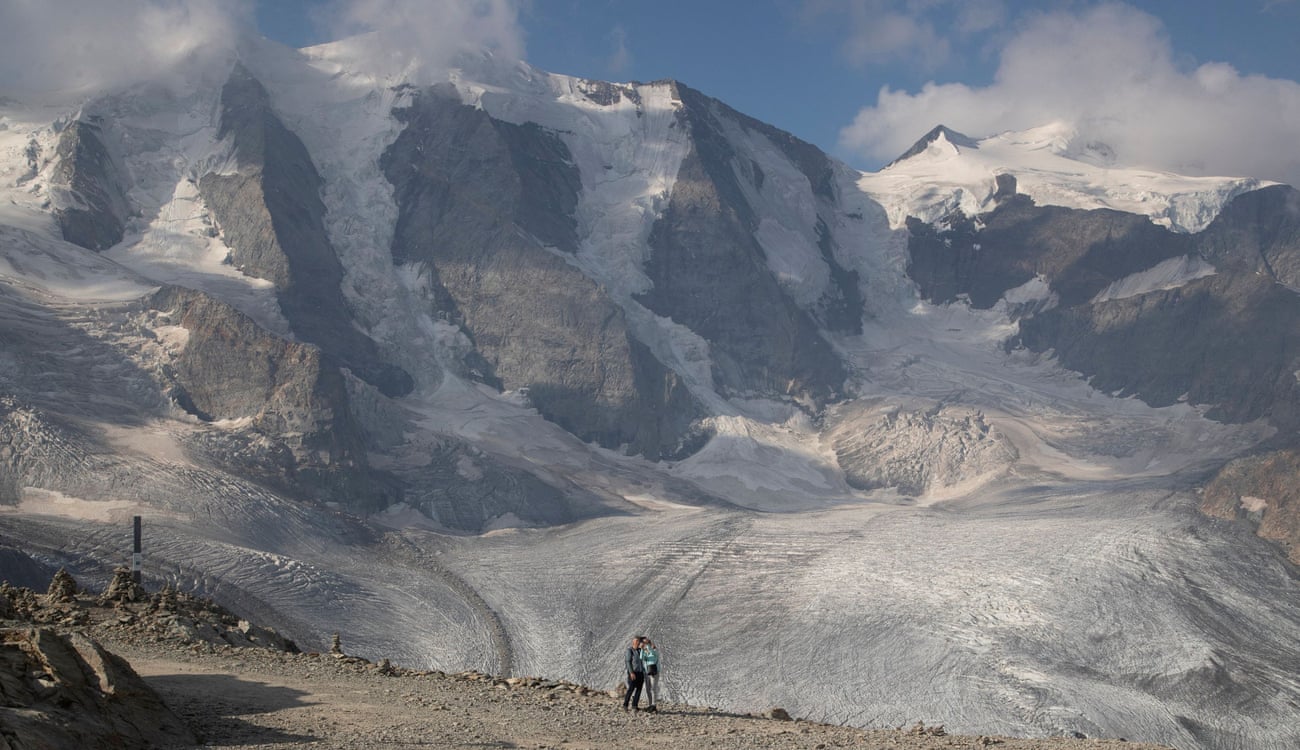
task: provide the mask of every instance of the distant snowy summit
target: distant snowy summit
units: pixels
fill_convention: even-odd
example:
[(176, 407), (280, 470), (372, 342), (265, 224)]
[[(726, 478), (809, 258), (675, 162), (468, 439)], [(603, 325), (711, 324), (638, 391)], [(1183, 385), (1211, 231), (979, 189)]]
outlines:
[(884, 206), (894, 227), (902, 227), (909, 215), (931, 223), (958, 210), (971, 217), (991, 210), (1010, 188), (1040, 204), (1085, 209), (1107, 208), (1150, 217), (1153, 222), (1177, 232), (1192, 233), (1203, 230), (1234, 197), (1273, 183), (1245, 177), (1194, 177), (1121, 165), (1113, 149), (1105, 143), (1084, 139), (1074, 127), (1058, 122), (1027, 130), (976, 139), (939, 124), (880, 172), (864, 174), (858, 185)]

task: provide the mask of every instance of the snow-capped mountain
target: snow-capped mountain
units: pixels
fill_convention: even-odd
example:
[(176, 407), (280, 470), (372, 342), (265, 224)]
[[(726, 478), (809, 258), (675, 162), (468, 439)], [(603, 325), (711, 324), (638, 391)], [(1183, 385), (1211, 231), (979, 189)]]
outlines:
[(939, 126), (883, 171), (864, 174), (679, 82), (615, 83), (581, 80), (478, 54), (439, 74), (388, 78), (367, 73), (350, 40), (296, 52), (253, 40), (221, 64), (76, 102), (3, 99), (0, 121), (0, 537), (2, 576), (64, 564), (88, 582), (122, 560), (124, 518), (147, 517), (146, 579), (200, 589), (312, 646), (338, 631), (352, 651), (417, 665), (551, 675), (603, 686), (617, 676), (619, 645), (636, 630), (665, 644), (669, 698), (739, 708), (781, 705), (807, 717), (872, 726), (933, 719), (968, 732), (1119, 735), (1196, 748), (1294, 743), (1300, 609), (1286, 551), (1253, 536), (1300, 542), (1295, 493), (1300, 193), (1244, 178), (1186, 178), (1118, 164), (1104, 144), (1081, 143), (1062, 125), (975, 139)]

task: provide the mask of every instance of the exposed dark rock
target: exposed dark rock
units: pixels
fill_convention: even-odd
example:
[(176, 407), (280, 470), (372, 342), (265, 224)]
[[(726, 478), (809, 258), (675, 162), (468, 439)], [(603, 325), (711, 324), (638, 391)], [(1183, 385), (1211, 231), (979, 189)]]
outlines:
[(381, 360), (376, 344), (356, 327), (340, 287), (344, 271), (324, 229), (325, 207), (319, 194), (322, 181), (303, 143), (276, 117), (265, 89), (243, 66), (236, 66), (222, 91), (222, 113), (219, 137), (230, 141), (240, 169), (234, 174), (207, 174), (199, 180), (200, 191), (221, 228), (223, 237), (232, 252), (232, 262), (251, 274), (275, 283), (282, 311), (296, 337), (320, 347), (388, 397), (408, 394), (415, 384), (408, 373)]
[[(724, 135), (715, 101), (679, 84), (677, 88), (683, 104), (681, 122), (691, 129), (691, 147), (680, 168), (667, 206), (648, 237), (653, 254), (644, 268), (654, 287), (638, 298), (651, 310), (683, 324), (710, 342), (715, 384), (726, 393), (784, 394), (821, 403), (840, 394), (845, 375), (843, 366), (820, 334), (810, 314), (800, 308), (784, 293), (768, 267), (764, 253), (754, 236), (758, 221), (744, 194), (735, 169), (736, 152)], [(812, 160), (813, 153), (800, 149), (798, 153)]]
[(362, 466), (364, 449), (349, 410), (347, 392), (342, 376), (319, 349), (273, 336), (235, 309), (200, 292), (174, 287), (164, 287), (149, 300), (150, 307), (169, 314), (176, 323), (190, 331), (190, 339), (175, 361), (175, 378), (198, 417), (210, 419), (251, 418), (255, 426), (272, 435), (300, 435), (293, 447), (299, 459), (310, 459), (329, 465)]
[(999, 203), (1013, 197), (1017, 194), (1017, 179), (1013, 174), (1007, 173), (1002, 173), (995, 176), (996, 191), (993, 197), (995, 202)]
[(1260, 537), (1275, 541), (1282, 545), (1291, 561), (1300, 565), (1300, 449), (1288, 448), (1234, 460), (1221, 469), (1204, 489), (1200, 508), (1206, 515), (1250, 523)]
[(1175, 289), (1160, 290), (1122, 299), (1064, 306), (1021, 322), (1021, 342), (1033, 350), (1054, 349), (1062, 364), (1090, 376), (1096, 388), (1140, 397), (1155, 406), (1167, 405), (1180, 400), (1211, 405), (1210, 417), (1237, 423), (1264, 417), (1285, 430), (1300, 429), (1300, 387), (1294, 373), (1300, 369), (1300, 342), (1290, 333), (1300, 327), (1300, 298), (1281, 277), (1293, 273), (1300, 255), (1300, 194), (1288, 187), (1280, 186), (1238, 196), (1202, 233), (1180, 240), (1181, 249), (1212, 260), (1220, 272)]
[[(1203, 232), (1183, 236), (1157, 227), (1142, 217), (1114, 212), (1035, 207), (1025, 196), (1010, 197), (984, 218), (984, 228), (959, 215), (941, 229), (910, 221), (912, 261), (908, 270), (928, 299), (943, 303), (967, 293), (974, 307), (990, 307), (1006, 291), (1039, 274), (1059, 296), (1060, 306), (1021, 318), (1018, 343), (1036, 351), (1053, 351), (1060, 363), (1089, 377), (1098, 390), (1137, 397), (1156, 407), (1184, 401), (1210, 406), (1207, 416), (1232, 423), (1265, 418), (1281, 430), (1283, 444), (1300, 429), (1300, 342), (1293, 333), (1300, 328), (1300, 192), (1288, 186), (1274, 186), (1237, 196)], [(1280, 541), (1293, 551), (1300, 538), (1300, 508), (1287, 488), (1300, 475), (1292, 449), (1234, 461), (1207, 488), (1202, 510), (1214, 516), (1252, 520), (1262, 536)], [(1120, 299), (1093, 300), (1110, 282), (1178, 255), (1210, 260), (1218, 273), (1189, 281), (1178, 288), (1154, 290)]]
[(1266, 278), (1252, 273), (1223, 273), (1193, 281), (1177, 289), (1156, 291), (1128, 298), (1053, 310), (1021, 321), (1021, 343), (1037, 352), (1053, 348), (1061, 364), (1090, 376), (1092, 385), (1100, 390), (1138, 396), (1153, 406), (1166, 406), (1184, 399), (1193, 404), (1211, 404), (1210, 417), (1232, 422), (1242, 422), (1264, 417), (1289, 430), (1300, 426), (1300, 390), (1294, 374), (1300, 367), (1300, 343), (1291, 332), (1300, 327), (1300, 296)]
[(1191, 238), (1153, 225), (1146, 217), (1105, 209), (1087, 211), (1049, 206), (1037, 207), (1028, 196), (1017, 195), (1004, 200), (994, 211), (980, 217), (983, 227), (978, 229), (974, 220), (958, 213), (936, 228), (913, 218), (908, 219), (910, 260), (908, 270), (926, 299), (940, 304), (954, 301), (961, 293), (969, 296), (972, 307), (989, 309), (1008, 291), (1040, 275), (1045, 276), (1065, 307), (1087, 301), (1114, 281), (1193, 250)]
[(819, 250), (830, 271), (830, 277), (835, 289), (835, 294), (825, 295), (819, 302), (817, 313), (818, 320), (829, 330), (856, 334), (862, 333), (862, 319), (864, 303), (859, 284), (859, 274), (843, 267), (837, 260), (834, 239), (824, 220), (819, 217), (816, 228)]
[(66, 205), (56, 208), (54, 212), (65, 240), (92, 250), (104, 250), (120, 242), (123, 236), (125, 221), (129, 214), (129, 204), (126, 197), (127, 183), (121, 167), (106, 145), (100, 124), (90, 120), (75, 120), (60, 133), (55, 157), (56, 161), (52, 182), (56, 188), (66, 191)]
[[(191, 333), (189, 340), (166, 374), (172, 379), (175, 401), (202, 419), (249, 419), (248, 428), (283, 446), (288, 452), (273, 451), (240, 467), (261, 474), (258, 478), (294, 495), (336, 500), (361, 511), (379, 510), (400, 498), (400, 487), (390, 478), (368, 467), (364, 432), (352, 414), (347, 385), (335, 362), (314, 346), (285, 340), (270, 334), (235, 309), (200, 292), (166, 286), (150, 298), (147, 305), (164, 313)], [(213, 455), (220, 456), (225, 450), (214, 446)]]
[[(761, 135), (783, 152), (808, 180), (814, 196), (834, 203), (837, 196), (835, 185), (835, 169), (829, 157), (817, 147), (786, 132), (738, 111), (721, 101), (708, 96), (683, 84), (674, 82), (676, 90), (694, 127), (715, 118), (725, 118), (735, 122), (744, 129)], [(722, 134), (719, 128), (716, 133), (710, 133), (704, 136), (711, 139)], [(761, 190), (762, 172), (759, 168), (757, 185)], [(692, 131), (698, 138), (701, 134), (696, 129)], [(716, 119), (711, 125), (716, 128)]]
[(1238, 270), (1242, 272), (1259, 272), (1294, 290), (1300, 289), (1300, 191), (1286, 185), (1277, 185), (1242, 194), (1229, 203), (1220, 214), (1197, 238), (1197, 246), (1201, 254), (1222, 270)]
[(581, 80), (578, 85), (579, 90), (592, 101), (603, 106), (610, 106), (619, 102), (624, 98), (630, 99), (634, 102), (639, 103), (640, 99), (634, 85), (619, 84), (596, 80)]
[(437, 309), (462, 324), (489, 370), (484, 379), (510, 389), (526, 389), (532, 404), (545, 416), (581, 438), (612, 447), (627, 445), (631, 451), (655, 458), (680, 452), (699, 410), (679, 379), (630, 336), (622, 311), (601, 288), (549, 247), (564, 253), (576, 249), (573, 212), (581, 184), (566, 148), (556, 135), (534, 125), (519, 126), (495, 120), (479, 109), (463, 105), (450, 86), (425, 91), (400, 116), (407, 126), (384, 156), (382, 165), (395, 190), (400, 211), (392, 250), (398, 263), (420, 262), (429, 270)]

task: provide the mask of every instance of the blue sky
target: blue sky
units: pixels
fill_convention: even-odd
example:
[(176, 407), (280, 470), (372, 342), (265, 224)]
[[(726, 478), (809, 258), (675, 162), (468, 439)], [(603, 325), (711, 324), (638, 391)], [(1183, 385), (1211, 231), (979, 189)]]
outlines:
[[(1029, 86), (998, 86), (999, 72), (1014, 78), (1004, 58), (1007, 49), (1045, 24), (1044, 17), (1072, 19), (1082, 47), (1097, 50), (1099, 70), (1076, 69), (1069, 59), (1044, 65), (1045, 70), (1093, 81), (1114, 73), (1105, 69), (1107, 56), (1124, 59), (1127, 50), (1107, 51), (1107, 44), (1140, 26), (1129, 45), (1166, 45), (1162, 58), (1142, 65), (1169, 65), (1162, 78), (1149, 85), (1176, 88), (1205, 64), (1226, 64), (1242, 85), (1260, 77), (1285, 84), (1300, 82), (1300, 0), (1136, 0), (1126, 3), (978, 0), (656, 0), (536, 0), (520, 3), (495, 0), (479, 5), (505, 11), (528, 62), (547, 71), (612, 80), (678, 79), (758, 118), (778, 126), (861, 168), (875, 168), (888, 159), (892, 148), (929, 130), (924, 110), (901, 116), (898, 109), (925, 110), (917, 99), (926, 84), (965, 86), (971, 93), (947, 88), (948, 104), (931, 106), (935, 117), (961, 118), (971, 99), (1006, 97), (1044, 99)], [(262, 34), (297, 47), (338, 36), (340, 0), (260, 0), (255, 10)], [(852, 133), (853, 121), (865, 111), (866, 117), (886, 116), (890, 129), (914, 129), (882, 138), (878, 132)], [(913, 97), (886, 110), (878, 100), (882, 87)], [(967, 129), (997, 128), (997, 117), (968, 117)], [(355, 0), (377, 14), (403, 0)], [(1300, 121), (1285, 120), (1275, 126), (1300, 134)], [(1071, 87), (1071, 79), (1042, 83), (1058, 90)], [(1010, 120), (1003, 124), (1013, 127), (1043, 124)], [(1168, 102), (1170, 109), (1186, 111), (1187, 102)], [(1095, 43), (1087, 38), (1090, 23)]]

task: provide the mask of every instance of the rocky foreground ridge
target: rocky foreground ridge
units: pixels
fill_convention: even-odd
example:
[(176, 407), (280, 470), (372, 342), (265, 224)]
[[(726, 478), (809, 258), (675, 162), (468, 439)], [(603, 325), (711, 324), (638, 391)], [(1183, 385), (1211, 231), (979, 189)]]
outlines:
[(1078, 737), (1034, 740), (947, 735), (942, 726), (918, 722), (910, 728), (859, 730), (792, 719), (782, 708), (772, 708), (760, 716), (731, 714), (705, 708), (664, 703), (657, 714), (622, 712), (614, 689), (607, 690), (532, 677), (500, 677), (473, 672), (417, 671), (347, 655), (336, 637), (330, 653), (305, 653), (273, 631), (256, 626), (209, 601), (169, 589), (149, 595), (120, 568), (103, 595), (81, 591), (70, 575), (60, 570), (45, 595), (3, 583), (0, 593), (0, 750), (48, 748), (261, 747), (545, 747), (812, 748), (859, 747), (916, 749), (997, 747), (1011, 749), (1124, 747), (1139, 750), (1156, 746)]

